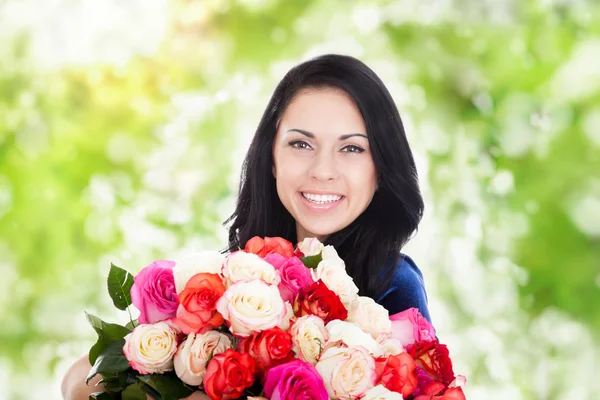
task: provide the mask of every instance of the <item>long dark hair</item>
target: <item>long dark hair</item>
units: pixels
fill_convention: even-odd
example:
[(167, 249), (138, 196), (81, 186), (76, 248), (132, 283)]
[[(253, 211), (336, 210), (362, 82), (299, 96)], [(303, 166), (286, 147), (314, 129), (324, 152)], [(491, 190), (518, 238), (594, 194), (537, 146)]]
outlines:
[(357, 106), (365, 123), (374, 164), (377, 172), (379, 186), (370, 204), (362, 214), (347, 227), (326, 237), (324, 243), (334, 246), (346, 264), (347, 271), (354, 280), (362, 295), (375, 297), (389, 286), (401, 249), (416, 230), (423, 214), (424, 206), (418, 183), (418, 178), (413, 156), (408, 144), (401, 119), (392, 97), (379, 77), (366, 65), (353, 57), (340, 55), (323, 55), (297, 65), (288, 72), (276, 88), (261, 119), (243, 164), (236, 210), (223, 224), (229, 225), (229, 251), (235, 251), (254, 236), (282, 237), (293, 243), (297, 241), (295, 220), (282, 204), (277, 193), (275, 180), (272, 174), (273, 158), (273, 148), (278, 123), (289, 103), (301, 89), (335, 88), (346, 92)]

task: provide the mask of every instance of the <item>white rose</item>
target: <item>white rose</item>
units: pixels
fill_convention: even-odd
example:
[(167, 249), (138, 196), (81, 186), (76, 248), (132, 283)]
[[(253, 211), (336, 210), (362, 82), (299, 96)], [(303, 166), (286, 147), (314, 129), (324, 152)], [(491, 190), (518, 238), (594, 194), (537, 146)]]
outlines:
[(270, 264), (257, 255), (252, 253), (247, 253), (243, 251), (238, 251), (229, 255), (225, 260), (223, 267), (223, 276), (225, 277), (226, 287), (238, 281), (248, 281), (257, 279), (261, 279), (269, 284), (277, 285), (280, 281), (279, 275), (276, 269)]
[(325, 326), (329, 337), (327, 342), (327, 346), (334, 345), (339, 345), (340, 342), (350, 348), (360, 346), (364, 348), (372, 354), (379, 357), (382, 353), (382, 350), (379, 344), (369, 334), (365, 332), (353, 323), (339, 320), (332, 320)]
[(381, 351), (384, 357), (388, 357), (391, 355), (397, 355), (405, 351), (405, 349), (399, 341), (391, 338), (387, 338), (379, 342)]
[(287, 331), (295, 317), (294, 311), (292, 305), (287, 301), (285, 301), (286, 313), (280, 325), (279, 326), (282, 330)]
[(316, 269), (311, 270), (314, 281), (322, 280), (323, 283), (331, 290), (339, 296), (342, 303), (348, 308), (358, 295), (359, 290), (354, 283), (352, 278), (347, 274), (343, 260), (334, 258), (329, 259), (325, 259), (319, 263)]
[(315, 367), (323, 379), (326, 388), (330, 398), (336, 399), (340, 398), (342, 399), (359, 398), (368, 390), (374, 386), (376, 380), (375, 363), (373, 358), (366, 349), (361, 347), (347, 348), (334, 347), (324, 351)]
[(316, 255), (320, 253), (324, 250), (324, 245), (316, 238), (306, 238), (298, 244), (298, 249), (306, 256), (312, 256)]
[(163, 322), (159, 322), (154, 324), (142, 324), (137, 326), (132, 332), (125, 336), (125, 343), (123, 351), (132, 368), (143, 374), (148, 374), (153, 373), (160, 374), (173, 369), (173, 356), (177, 349), (177, 336), (175, 331), (167, 324)]
[(321, 351), (325, 346), (328, 336), (322, 319), (313, 315), (306, 315), (297, 320), (292, 327), (291, 331), (293, 346), (293, 351), (297, 354), (300, 359), (313, 365), (317, 364)]
[(177, 375), (184, 383), (194, 386), (198, 386), (202, 384), (208, 362), (212, 355), (222, 353), (226, 350), (232, 347), (231, 338), (227, 335), (214, 330), (209, 331), (204, 334), (197, 334), (191, 333), (179, 346), (174, 358), (174, 368)]
[(326, 245), (322, 250), (322, 256), (323, 260), (334, 260), (341, 261), (343, 264), (343, 261), (339, 256), (336, 250), (333, 246), (329, 245)]
[(277, 286), (270, 285), (259, 279), (250, 281), (240, 281), (233, 284), (229, 287), (218, 301), (216, 306), (217, 310), (229, 324), (230, 330), (235, 336), (244, 337), (250, 336), (253, 332), (265, 330), (282, 324), (289, 310), (285, 303), (282, 299)]
[(199, 273), (207, 273), (220, 274), (221, 272), (225, 256), (217, 251), (205, 251), (199, 252), (185, 254), (177, 261), (173, 271), (177, 293), (179, 294), (185, 287), (190, 278)]
[(368, 297), (359, 296), (351, 304), (348, 311), (348, 321), (354, 322), (357, 325), (363, 330), (371, 335), (376, 340), (392, 336), (391, 335), (392, 324), (389, 318), (389, 312), (382, 306), (378, 304), (372, 299)]
[(402, 394), (395, 392), (389, 390), (382, 385), (377, 385), (367, 391), (364, 395), (361, 400), (402, 400), (403, 398)]

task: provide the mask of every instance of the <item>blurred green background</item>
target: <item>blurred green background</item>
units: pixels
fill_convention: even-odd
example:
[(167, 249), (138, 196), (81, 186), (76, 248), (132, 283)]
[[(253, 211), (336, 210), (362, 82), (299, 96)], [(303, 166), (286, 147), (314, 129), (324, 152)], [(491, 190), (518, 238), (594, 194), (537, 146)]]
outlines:
[(313, 56), (331, 52), (353, 55), (363, 60), (381, 76), (397, 102), (417, 161), (427, 210), (418, 234), (405, 249), (424, 271), (433, 320), (441, 340), (449, 345), (456, 371), (467, 376), (468, 399), (594, 399), (600, 397), (600, 144), (600, 3), (592, 0), (400, 0), (392, 1), (176, 0), (2, 0), (0, 12), (0, 399), (60, 399), (59, 382), (69, 365), (89, 348), (95, 336), (85, 322), (84, 309), (111, 321), (125, 322), (128, 316), (113, 311), (104, 284), (111, 261), (135, 273), (156, 258), (171, 258), (188, 249), (221, 249), (226, 243), (226, 230), (220, 225), (233, 209), (242, 158), (274, 86), (291, 66)]

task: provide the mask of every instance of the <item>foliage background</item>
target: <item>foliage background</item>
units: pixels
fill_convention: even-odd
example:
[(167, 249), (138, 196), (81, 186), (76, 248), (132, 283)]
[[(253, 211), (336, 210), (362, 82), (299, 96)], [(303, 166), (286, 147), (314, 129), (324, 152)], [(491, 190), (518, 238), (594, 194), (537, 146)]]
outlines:
[(428, 209), (418, 234), (405, 249), (424, 270), (432, 315), (441, 339), (449, 345), (457, 371), (468, 377), (468, 399), (596, 399), (600, 394), (600, 145), (600, 4), (592, 0), (382, 0), (376, 1), (300, 0), (127, 0), (1, 0), (0, 5), (0, 369), (0, 399), (60, 399), (60, 379), (70, 364), (90, 347), (94, 337), (82, 311), (123, 322), (127, 316), (113, 312), (103, 283), (111, 261), (135, 273), (155, 258), (170, 258), (187, 249), (223, 248), (227, 234), (220, 223), (232, 212), (242, 157), (275, 84), (292, 65), (315, 55), (334, 52), (358, 56), (380, 75), (398, 103), (417, 161)]

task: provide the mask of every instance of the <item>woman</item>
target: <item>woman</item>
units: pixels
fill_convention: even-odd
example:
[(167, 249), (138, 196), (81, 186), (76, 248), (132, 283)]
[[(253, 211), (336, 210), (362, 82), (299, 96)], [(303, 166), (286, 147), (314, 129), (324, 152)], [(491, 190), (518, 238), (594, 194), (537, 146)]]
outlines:
[[(424, 205), (419, 188), (416, 168), (396, 106), (383, 83), (371, 69), (355, 58), (338, 55), (325, 55), (300, 64), (289, 71), (277, 87), (260, 122), (243, 165), (238, 201), (235, 211), (229, 219), (229, 251), (235, 251), (253, 236), (280, 236), (296, 244), (307, 237), (317, 237), (326, 244), (334, 245), (362, 294), (371, 297), (393, 314), (415, 306), (430, 321), (422, 275), (415, 263), (399, 251), (416, 230), (422, 217)], [(83, 384), (90, 367), (86, 355), (73, 365), (63, 380), (63, 396), (67, 399), (82, 400), (99, 388)], [(198, 392), (192, 395), (199, 399), (206, 397)]]

